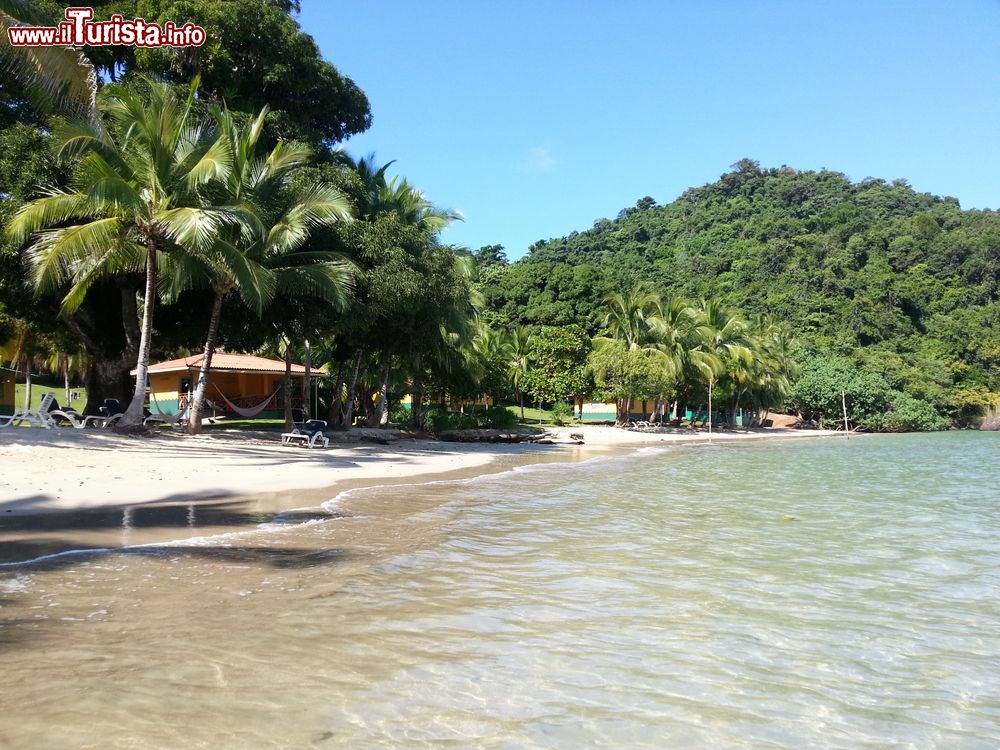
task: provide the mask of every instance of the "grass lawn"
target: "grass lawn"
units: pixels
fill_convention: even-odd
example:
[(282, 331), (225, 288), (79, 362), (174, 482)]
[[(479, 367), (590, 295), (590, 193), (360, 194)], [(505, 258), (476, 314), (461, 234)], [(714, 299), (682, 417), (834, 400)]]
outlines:
[[(552, 426), (555, 424), (550, 410), (531, 407), (526, 405), (524, 409), (524, 419), (523, 424), (534, 425)], [(519, 421), (521, 412), (520, 407), (516, 405), (507, 405), (506, 408), (517, 417)], [(579, 422), (575, 418), (564, 421), (566, 425), (573, 424)]]
[[(86, 390), (82, 387), (71, 387), (70, 391), (79, 394), (78, 398), (70, 403), (66, 403), (64, 386), (61, 382), (57, 383), (35, 381), (32, 385), (32, 394), (30, 408), (37, 408), (46, 393), (53, 392), (57, 401), (61, 407), (71, 406), (78, 411), (82, 411), (86, 404)], [(15, 408), (23, 409), (26, 389), (26, 384), (18, 383), (15, 387)]]

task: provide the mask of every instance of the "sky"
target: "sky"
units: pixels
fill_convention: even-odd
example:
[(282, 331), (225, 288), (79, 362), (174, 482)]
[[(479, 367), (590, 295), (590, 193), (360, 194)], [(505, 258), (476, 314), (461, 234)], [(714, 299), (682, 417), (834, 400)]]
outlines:
[(962, 207), (1000, 209), (1000, 0), (919, 0), (710, 2), (553, 0), (422, 0), (303, 0), (299, 23), (316, 39), (325, 57), (366, 92), (372, 108), (373, 127), (343, 144), (354, 157), (374, 152), (380, 164), (396, 159), (389, 173), (404, 176), (438, 206), (460, 211), (465, 218), (442, 234), (443, 242), (471, 247), (502, 243), (511, 259), (522, 256), (533, 242), (587, 229), (647, 195), (667, 204), (688, 188), (712, 182), (740, 158), (757, 159), (763, 166), (837, 170), (856, 181), (869, 177), (906, 178), (917, 190), (959, 198)]

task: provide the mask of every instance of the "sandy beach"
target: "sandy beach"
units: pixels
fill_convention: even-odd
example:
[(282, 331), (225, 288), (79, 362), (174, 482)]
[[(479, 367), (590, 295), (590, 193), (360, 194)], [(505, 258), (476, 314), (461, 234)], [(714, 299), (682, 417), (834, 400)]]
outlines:
[[(627, 431), (608, 426), (588, 425), (550, 429), (556, 445), (454, 443), (403, 439), (389, 445), (332, 443), (330, 449), (316, 450), (281, 446), (273, 433), (219, 432), (193, 437), (164, 432), (151, 438), (132, 438), (96, 430), (48, 430), (19, 428), (0, 431), (0, 513), (17, 515), (226, 498), (277, 493), (284, 494), (391, 480), (412, 480), (426, 476), (483, 469), (500, 457), (515, 455), (545, 455), (547, 459), (575, 460), (589, 455), (644, 446), (707, 442), (706, 432), (647, 433)], [(787, 429), (773, 429), (764, 431), (715, 433), (714, 442), (768, 439), (816, 437), (825, 433)], [(584, 446), (570, 444), (570, 434), (583, 434)]]

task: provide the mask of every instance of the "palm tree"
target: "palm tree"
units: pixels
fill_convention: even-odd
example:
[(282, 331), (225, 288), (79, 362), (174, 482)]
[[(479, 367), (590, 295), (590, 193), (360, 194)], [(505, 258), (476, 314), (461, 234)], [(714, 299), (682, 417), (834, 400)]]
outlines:
[(71, 47), (14, 47), (7, 42), (7, 30), (12, 27), (22, 26), (55, 25), (36, 3), (26, 0), (0, 0), (0, 34), (3, 38), (0, 48), (0, 69), (9, 74), (22, 85), (26, 96), (42, 112), (59, 112), (73, 118), (88, 121), (96, 127), (100, 127), (96, 106), (97, 78), (95, 69), (81, 52)]
[[(215, 296), (204, 347), (204, 354), (189, 413), (188, 432), (200, 433), (202, 412), (224, 301), (234, 291), (248, 308), (260, 315), (277, 293), (313, 296), (327, 301), (342, 310), (353, 286), (354, 266), (336, 254), (324, 251), (300, 252), (313, 229), (350, 219), (350, 205), (341, 192), (320, 182), (288, 189), (289, 182), (308, 161), (312, 153), (307, 147), (279, 142), (264, 159), (256, 158), (256, 149), (269, 110), (265, 107), (254, 121), (241, 129), (227, 110), (214, 110), (218, 129), (227, 142), (233, 164), (223, 178), (207, 186), (217, 200), (245, 218), (241, 224), (223, 227), (206, 250), (177, 257), (171, 280), (175, 294), (189, 287), (198, 271), (207, 272)], [(278, 215), (269, 227), (264, 218), (277, 206)]]
[(481, 322), (472, 344), (472, 348), (476, 356), (476, 362), (474, 366), (474, 373), (476, 380), (487, 396), (492, 398), (495, 406), (500, 391), (504, 391), (509, 380), (507, 376), (508, 365), (514, 358), (511, 336), (505, 332), (496, 330)]
[(86, 352), (82, 346), (73, 351), (68, 351), (61, 349), (52, 352), (46, 360), (46, 365), (49, 371), (55, 374), (62, 374), (64, 381), (64, 406), (70, 406), (71, 394), (70, 382), (71, 376), (75, 374), (78, 378), (82, 378), (86, 370), (88, 359)]
[(165, 83), (144, 79), (139, 83), (144, 92), (118, 88), (114, 93), (102, 90), (97, 106), (112, 128), (109, 136), (87, 123), (68, 124), (54, 134), (61, 155), (80, 156), (70, 190), (57, 189), (21, 208), (8, 228), (17, 244), (36, 237), (28, 252), (35, 288), (41, 292), (71, 284), (61, 306), (68, 313), (79, 307), (92, 284), (98, 279), (145, 270), (145, 289), (134, 395), (121, 423), (127, 427), (142, 423), (160, 253), (211, 247), (221, 225), (243, 221), (239, 211), (206, 205), (199, 191), (208, 181), (225, 179), (232, 167), (232, 155), (228, 141), (205, 128), (191, 126), (191, 112), (198, 81), (192, 82), (186, 99), (179, 99)]
[(529, 370), (533, 346), (533, 340), (527, 328), (520, 326), (511, 331), (509, 342), (509, 356), (508, 369), (509, 377), (519, 403), (521, 415), (521, 421), (525, 420), (523, 393), (522, 386), (524, 377)]
[(730, 372), (738, 365), (751, 363), (753, 358), (747, 335), (747, 322), (734, 311), (725, 306), (718, 300), (701, 300), (697, 309), (700, 343), (697, 350), (701, 352), (700, 363), (695, 366), (707, 380), (708, 388), (708, 412), (709, 432), (711, 436), (713, 419), (712, 414), (713, 389), (719, 378)]
[[(682, 336), (684, 328), (680, 326), (683, 306), (665, 309), (659, 295), (639, 285), (624, 294), (618, 293), (605, 297), (606, 313), (603, 320), (603, 326), (607, 335), (595, 337), (594, 344), (596, 349), (612, 341), (622, 341), (629, 350), (642, 351), (665, 375), (664, 381), (675, 381), (681, 369), (681, 361), (676, 350), (676, 339)], [(616, 404), (617, 422), (622, 425), (630, 419), (632, 400), (631, 396)], [(658, 401), (662, 401), (667, 394), (659, 394)]]
[(798, 375), (799, 369), (792, 355), (795, 340), (788, 327), (766, 316), (756, 316), (750, 322), (750, 338), (753, 360), (749, 366), (740, 366), (734, 371), (735, 397), (732, 412), (732, 422), (742, 403), (754, 413), (744, 426), (748, 427), (762, 421), (767, 410), (779, 406), (790, 391), (792, 381)]
[(609, 337), (598, 337), (595, 341), (598, 345), (609, 338), (624, 341), (629, 349), (643, 348), (652, 344), (654, 337), (653, 330), (662, 313), (661, 301), (658, 295), (638, 286), (625, 293), (617, 293), (609, 295), (605, 298), (606, 313), (602, 323)]
[[(378, 389), (380, 393), (386, 390), (390, 369), (387, 365), (392, 357), (413, 375), (409, 388), (413, 401), (412, 418), (417, 425), (421, 420), (424, 375), (431, 369), (446, 373), (468, 358), (460, 349), (467, 348), (475, 332), (471, 323), (476, 317), (476, 299), (466, 299), (460, 305), (457, 297), (450, 300), (452, 308), (433, 312), (434, 319), (418, 320), (419, 330), (412, 335), (399, 335), (391, 344), (375, 336), (378, 343), (365, 342), (351, 353), (354, 362), (346, 369), (357, 373), (367, 352), (374, 348), (379, 350), (369, 360), (383, 362)], [(412, 257), (406, 263), (410, 269), (423, 274), (429, 266), (444, 265), (436, 254), (443, 250), (436, 235), (451, 222), (461, 218), (457, 213), (437, 208), (405, 180), (385, 178), (392, 161), (378, 167), (373, 154), (357, 161), (341, 153), (341, 161), (358, 174), (361, 189), (352, 193), (357, 209), (357, 218), (371, 227), (381, 221), (388, 221), (422, 238), (407, 249)], [(351, 424), (355, 395), (350, 387), (338, 420), (344, 426)], [(456, 256), (452, 270), (456, 278), (468, 279), (471, 269), (462, 267), (463, 261)], [(338, 375), (334, 403), (340, 402), (336, 394), (342, 379)], [(352, 383), (364, 382), (364, 378), (350, 376)]]

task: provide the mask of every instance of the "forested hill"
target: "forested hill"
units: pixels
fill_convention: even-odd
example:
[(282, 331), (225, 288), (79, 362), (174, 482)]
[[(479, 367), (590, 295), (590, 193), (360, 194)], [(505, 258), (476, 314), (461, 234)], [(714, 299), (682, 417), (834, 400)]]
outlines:
[(480, 252), (481, 285), (493, 322), (558, 325), (582, 322), (592, 334), (599, 328), (603, 296), (642, 284), (665, 295), (692, 298), (718, 297), (748, 314), (767, 313), (789, 322), (796, 332), (805, 359), (816, 355), (849, 359), (857, 367), (884, 375), (891, 385), (951, 413), (1000, 389), (1000, 212), (961, 209), (958, 200), (915, 192), (904, 180), (867, 179), (855, 184), (837, 171), (801, 172), (787, 167), (764, 169), (745, 159), (714, 183), (691, 189), (666, 206), (646, 197), (611, 220), (598, 220), (591, 229), (533, 245), (526, 257), (510, 265), (489, 264), (490, 253)]

